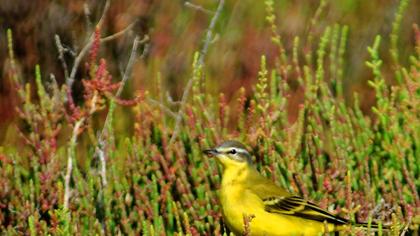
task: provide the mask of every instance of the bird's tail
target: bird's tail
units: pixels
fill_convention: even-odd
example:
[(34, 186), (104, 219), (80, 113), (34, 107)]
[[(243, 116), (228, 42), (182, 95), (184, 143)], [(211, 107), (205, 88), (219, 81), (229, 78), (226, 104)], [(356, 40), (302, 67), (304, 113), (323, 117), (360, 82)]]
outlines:
[(368, 223), (361, 222), (357, 223), (351, 223), (340, 225), (336, 228), (339, 230), (347, 229), (352, 228), (357, 228), (370, 231), (377, 232), (386, 232), (390, 230), (391, 228), (391, 226), (390, 225), (386, 225), (373, 223)]
[(367, 223), (364, 222), (360, 223), (355, 223), (354, 226), (359, 228), (370, 229), (375, 231), (382, 230), (386, 231), (390, 229), (391, 228), (390, 225), (386, 225), (373, 223)]

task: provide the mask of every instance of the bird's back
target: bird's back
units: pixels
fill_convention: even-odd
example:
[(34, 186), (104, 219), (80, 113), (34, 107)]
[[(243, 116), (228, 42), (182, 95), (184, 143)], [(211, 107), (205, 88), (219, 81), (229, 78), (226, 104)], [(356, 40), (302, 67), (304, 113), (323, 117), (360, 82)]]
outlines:
[(262, 199), (264, 199), (275, 196), (291, 196), (291, 194), (285, 189), (277, 185), (276, 184), (260, 174), (258, 171), (253, 168), (250, 168), (250, 173), (245, 182), (246, 186), (246, 188), (257, 195)]

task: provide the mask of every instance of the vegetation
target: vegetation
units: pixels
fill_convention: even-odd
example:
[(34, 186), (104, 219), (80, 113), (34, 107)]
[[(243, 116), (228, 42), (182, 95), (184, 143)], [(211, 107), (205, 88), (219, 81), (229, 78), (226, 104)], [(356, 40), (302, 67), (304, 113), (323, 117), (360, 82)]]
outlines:
[[(307, 23), (306, 33), (292, 37), (282, 35), (279, 23), (280, 2), (269, 0), (256, 4), (264, 8), (264, 15), (252, 16), (262, 18), (269, 33), (270, 52), (244, 59), (258, 68), (254, 79), (242, 87), (221, 78), (215, 79), (218, 58), (224, 57), (223, 44), (216, 42), (230, 40), (235, 29), (226, 29), (228, 10), (235, 8), (223, 0), (207, 9), (196, 5), (188, 9), (210, 18), (202, 46), (189, 45), (197, 50), (185, 59), (191, 63), (188, 73), (176, 81), (186, 81), (178, 102), (167, 97), (169, 72), (161, 72), (153, 67), (162, 59), (149, 59), (151, 82), (147, 87), (136, 88), (130, 80), (136, 61), (145, 59), (138, 51), (147, 49), (150, 36), (135, 37), (121, 77), (115, 70), (117, 64), (112, 57), (105, 58), (101, 52), (115, 36), (105, 37), (105, 22), (100, 20), (85, 44), (69, 64), (66, 48), (56, 36), (58, 52), (42, 52), (57, 57), (65, 79), (56, 81), (55, 75), (48, 76), (42, 72), (42, 61), (35, 67), (34, 79), (24, 78), (25, 74), (19, 73), (19, 59), (15, 54), (13, 28), (7, 30), (8, 64), (3, 78), (12, 81), (15, 93), (11, 96), (16, 99), (17, 117), (11, 124), (18, 128), (17, 135), (7, 134), (7, 138), (14, 137), (18, 142), (5, 141), (0, 148), (0, 231), (6, 235), (92, 235), (96, 234), (161, 235), (219, 235), (229, 233), (222, 219), (217, 191), (221, 179), (220, 168), (215, 161), (202, 156), (202, 150), (228, 139), (236, 139), (246, 143), (253, 152), (258, 170), (279, 184), (333, 212), (356, 221), (374, 222), (393, 226), (390, 231), (378, 233), (385, 235), (415, 234), (419, 232), (420, 216), (420, 30), (415, 23), (410, 31), (400, 29), (404, 16), (412, 3), (407, 0), (400, 1), (392, 18), (390, 34), (379, 34), (369, 39), (368, 57), (348, 58), (353, 48), (349, 46), (351, 27), (322, 19), (330, 3), (322, 0)], [(360, 94), (350, 88), (349, 80), (356, 75), (348, 66), (362, 63), (369, 71), (367, 83), (370, 87)], [(352, 228), (347, 234), (359, 235), (365, 233)], [(400, 43), (408, 37), (400, 32), (410, 33), (411, 43)], [(105, 16), (110, 4), (107, 0), (103, 11)], [(128, 91), (121, 97), (123, 87), (128, 84)], [(355, 1), (347, 1), (349, 5), (362, 4)], [(81, 87), (83, 96), (77, 96)]]

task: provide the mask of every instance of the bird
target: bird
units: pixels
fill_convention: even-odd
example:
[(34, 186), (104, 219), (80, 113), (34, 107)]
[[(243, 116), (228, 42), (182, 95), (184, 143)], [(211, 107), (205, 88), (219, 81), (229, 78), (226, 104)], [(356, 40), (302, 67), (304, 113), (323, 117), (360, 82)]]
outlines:
[[(313, 203), (299, 196), (292, 194), (285, 189), (279, 186), (259, 173), (252, 163), (252, 156), (247, 150), (244, 144), (234, 140), (229, 140), (214, 148), (203, 150), (203, 153), (210, 157), (215, 157), (217, 161), (221, 164), (223, 169), (221, 185), (219, 195), (223, 218), (226, 225), (235, 235), (251, 235), (262, 236), (301, 235), (305, 236), (314, 235), (322, 235), (326, 232), (343, 231), (346, 227), (353, 226), (364, 228), (368, 227), (368, 223), (352, 223), (348, 220), (332, 214)], [(369, 226), (373, 229), (379, 227), (375, 223)], [(248, 225), (243, 222), (248, 221)]]

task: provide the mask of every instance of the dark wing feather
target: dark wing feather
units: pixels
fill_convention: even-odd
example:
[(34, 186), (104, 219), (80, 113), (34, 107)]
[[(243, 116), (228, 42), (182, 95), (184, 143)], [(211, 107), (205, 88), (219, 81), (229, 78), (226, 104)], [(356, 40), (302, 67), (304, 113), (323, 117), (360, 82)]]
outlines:
[(338, 225), (347, 224), (348, 220), (335, 216), (328, 212), (320, 208), (316, 205), (300, 197), (296, 196), (288, 196), (286, 197), (271, 197), (263, 199), (265, 206), (265, 210), (272, 213), (284, 214), (288, 215), (292, 215), (307, 219), (316, 221), (332, 223)]

